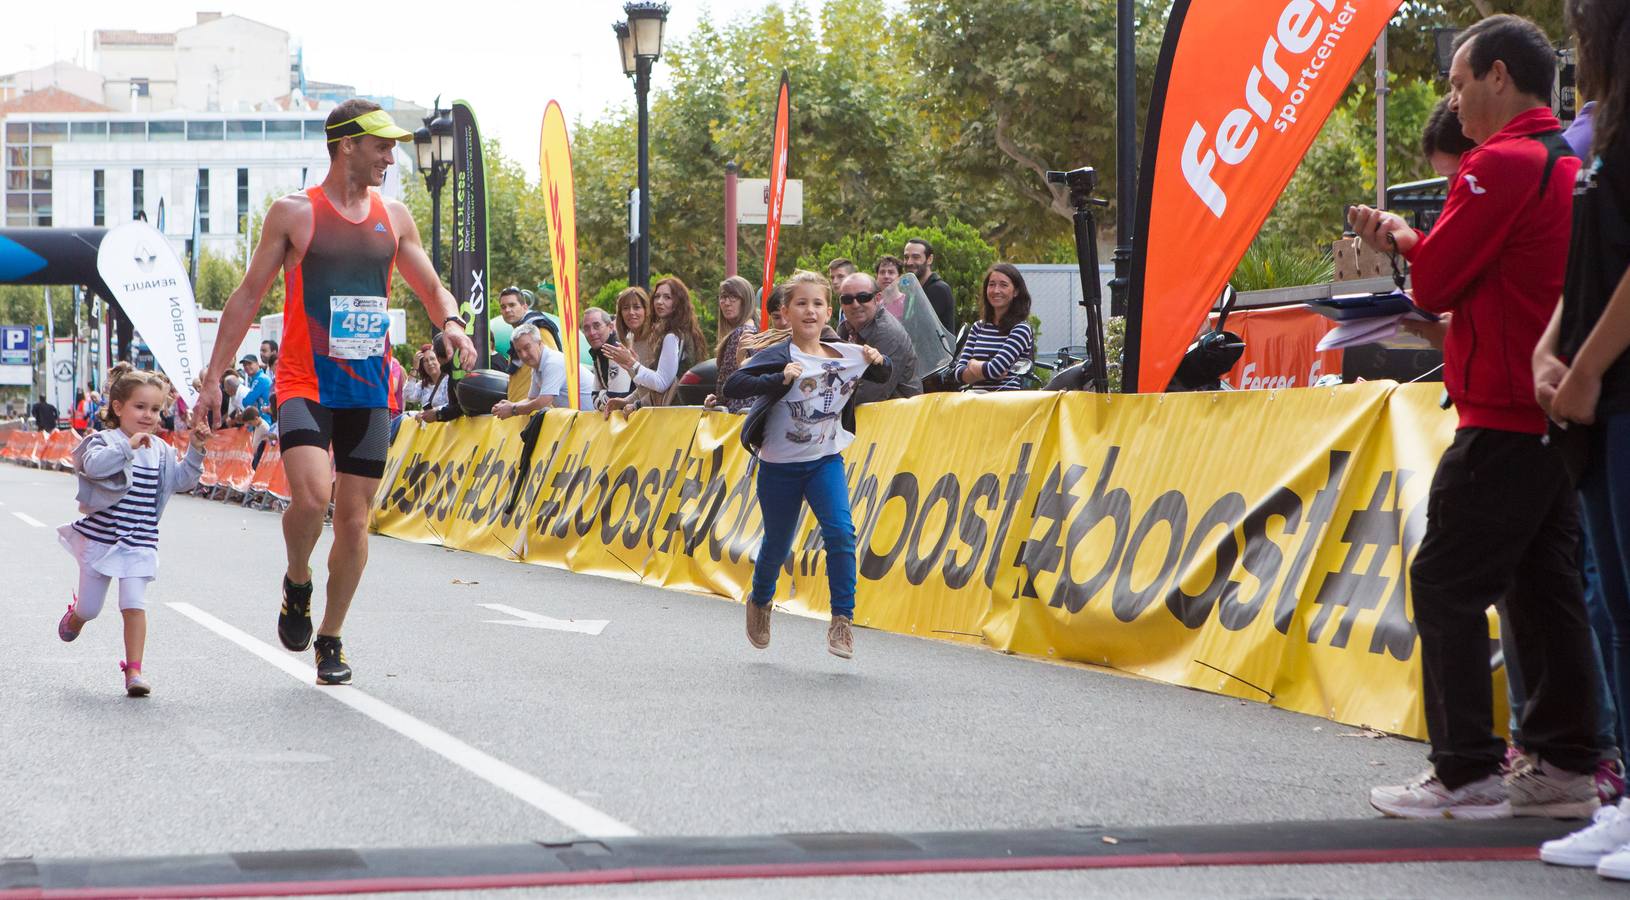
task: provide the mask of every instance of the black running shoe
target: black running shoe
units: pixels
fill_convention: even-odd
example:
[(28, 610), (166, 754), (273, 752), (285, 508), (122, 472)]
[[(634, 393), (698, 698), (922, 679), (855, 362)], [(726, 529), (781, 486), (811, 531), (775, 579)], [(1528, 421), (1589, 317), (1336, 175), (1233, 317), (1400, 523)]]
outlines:
[(287, 650), (298, 652), (310, 648), (313, 632), (310, 610), (313, 585), (309, 582), (303, 585), (295, 585), (285, 576), (282, 583), (283, 600), (278, 619), (277, 630), (280, 641)]
[(323, 636), (319, 635), (315, 641), (315, 650), (317, 665), (317, 683), (325, 685), (343, 685), (351, 683), (352, 672), (344, 654), (341, 639), (337, 637)]

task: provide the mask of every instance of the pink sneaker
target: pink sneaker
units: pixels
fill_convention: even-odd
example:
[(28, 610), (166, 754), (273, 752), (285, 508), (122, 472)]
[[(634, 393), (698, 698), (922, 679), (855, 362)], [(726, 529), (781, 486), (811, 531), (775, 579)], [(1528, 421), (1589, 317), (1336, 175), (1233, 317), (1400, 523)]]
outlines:
[(1625, 794), (1625, 769), (1619, 760), (1605, 760), (1599, 763), (1593, 774), (1594, 783), (1603, 807), (1614, 804)]
[(58, 637), (65, 642), (72, 642), (80, 635), (80, 631), (72, 628), (71, 623), (77, 602), (77, 595), (74, 595), (74, 602), (69, 605), (66, 611), (59, 621), (58, 628)]
[(121, 661), (120, 667), (125, 677), (125, 686), (128, 697), (145, 697), (149, 695), (151, 690), (149, 685), (141, 675), (141, 663), (131, 664)]

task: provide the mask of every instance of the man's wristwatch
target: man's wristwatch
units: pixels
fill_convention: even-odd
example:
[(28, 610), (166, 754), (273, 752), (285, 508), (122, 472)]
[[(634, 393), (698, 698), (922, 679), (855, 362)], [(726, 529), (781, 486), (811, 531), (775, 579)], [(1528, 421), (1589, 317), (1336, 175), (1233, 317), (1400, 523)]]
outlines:
[(458, 315), (447, 316), (443, 321), (442, 326), (444, 331), (448, 323), (456, 322), (463, 329), (468, 330), (468, 322), (462, 317)]

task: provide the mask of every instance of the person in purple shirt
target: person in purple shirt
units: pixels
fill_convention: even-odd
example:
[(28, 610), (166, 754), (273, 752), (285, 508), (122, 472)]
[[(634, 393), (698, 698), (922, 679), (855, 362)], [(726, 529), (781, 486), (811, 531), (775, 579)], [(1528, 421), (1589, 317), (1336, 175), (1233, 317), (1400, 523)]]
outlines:
[(1586, 102), (1578, 111), (1576, 117), (1563, 132), (1563, 137), (1579, 158), (1588, 163), (1592, 157), (1591, 148), (1594, 131), (1593, 119), (1596, 101), (1592, 100)]

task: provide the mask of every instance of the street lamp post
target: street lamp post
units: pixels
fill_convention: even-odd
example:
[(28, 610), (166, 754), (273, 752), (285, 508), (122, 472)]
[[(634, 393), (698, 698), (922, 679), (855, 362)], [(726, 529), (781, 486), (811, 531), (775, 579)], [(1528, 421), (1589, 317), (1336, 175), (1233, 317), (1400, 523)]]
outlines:
[(454, 152), (453, 124), (449, 114), (439, 108), (439, 96), (430, 115), (423, 118), (424, 126), (415, 131), (414, 138), (417, 164), (432, 198), (432, 264), (439, 277), (442, 271), (440, 257), (441, 193), (453, 164)]
[(632, 273), (631, 283), (648, 288), (650, 276), (650, 233), (649, 134), (648, 97), (652, 65), (660, 58), (666, 19), (669, 11), (668, 4), (639, 0), (625, 4), (626, 21), (615, 23), (613, 27), (618, 39), (621, 61), (625, 74), (634, 78), (638, 109), (638, 247), (636, 271)]

